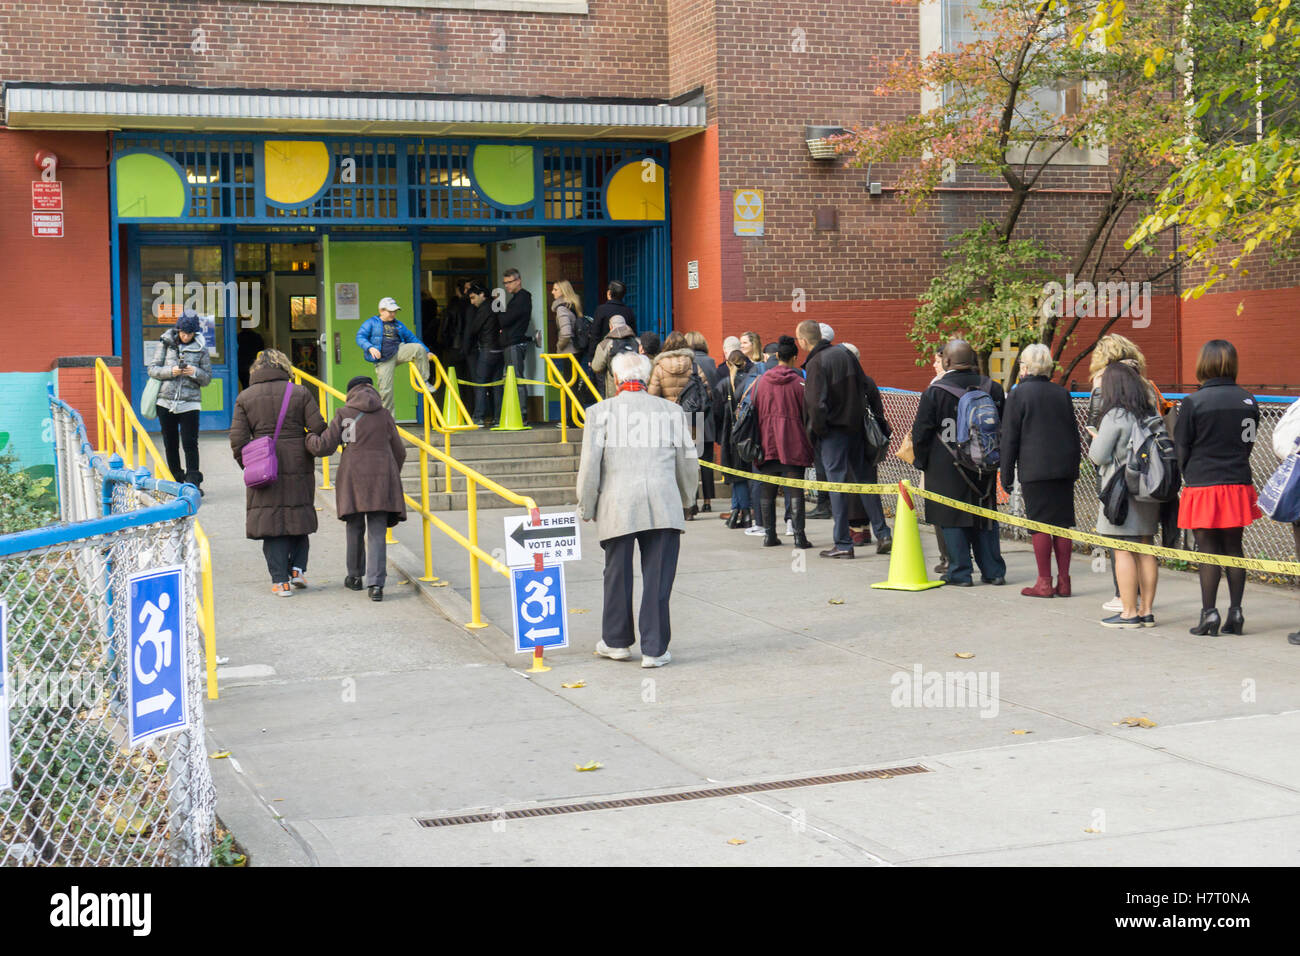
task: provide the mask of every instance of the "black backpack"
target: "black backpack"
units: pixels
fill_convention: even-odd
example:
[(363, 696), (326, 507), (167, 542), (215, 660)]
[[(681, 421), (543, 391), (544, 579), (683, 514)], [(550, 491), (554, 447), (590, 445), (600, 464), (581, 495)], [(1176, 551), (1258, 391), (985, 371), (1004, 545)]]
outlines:
[(712, 407), (707, 389), (701, 377), (701, 372), (692, 358), (690, 376), (677, 399), (677, 403), (694, 422), (696, 415), (702, 414), (707, 411), (711, 413)]
[(735, 420), (732, 427), (731, 440), (736, 456), (743, 461), (753, 463), (762, 459), (763, 453), (761, 442), (761, 434), (755, 405), (752, 401), (747, 403), (743, 400), (752, 387), (752, 382), (749, 389), (744, 392), (738, 401)]
[(607, 357), (610, 361), (617, 355), (627, 351), (638, 351), (639, 345), (636, 336), (627, 336), (611, 340), (611, 346)]
[(588, 352), (594, 352), (595, 341), (593, 341), (594, 321), (593, 317), (582, 315), (575, 315), (572, 331), (572, 344), (578, 355), (588, 359)]

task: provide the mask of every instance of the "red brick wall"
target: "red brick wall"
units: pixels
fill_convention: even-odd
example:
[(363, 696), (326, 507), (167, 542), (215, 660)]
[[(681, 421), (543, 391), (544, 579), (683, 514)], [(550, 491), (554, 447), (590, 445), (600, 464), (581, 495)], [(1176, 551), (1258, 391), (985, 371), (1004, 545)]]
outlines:
[[(667, 95), (667, 26), (663, 0), (590, 0), (588, 15), (460, 11), (328, 4), (171, 0), (125, 0), (109, 4), (95, 0), (10, 0), (0, 6), (0, 77), (9, 80), (298, 89), (522, 95), (655, 97)], [(205, 30), (206, 54), (193, 51), (195, 29)], [(494, 29), (505, 30), (505, 50), (493, 52)]]
[[(680, 330), (702, 332), (708, 341), (713, 357), (719, 356), (722, 338), (722, 264), (720, 259), (717, 172), (718, 129), (711, 125), (704, 133), (673, 143), (670, 156), (671, 248), (673, 284), (673, 327)], [(688, 289), (687, 262), (698, 259), (700, 280), (699, 289)]]
[[(49, 371), (55, 358), (66, 355), (112, 354), (111, 301), (107, 156), (106, 134), (6, 130), (0, 137), (0, 286), (5, 290), (0, 321), (0, 371)], [(31, 181), (41, 178), (33, 158), (40, 149), (52, 151), (59, 158), (58, 179), (63, 182), (65, 233), (64, 238), (33, 238), (31, 234)]]
[[(91, 367), (66, 367), (56, 369), (56, 392), (60, 398), (79, 411), (83, 417), (91, 444), (97, 444), (97, 408), (95, 398), (95, 368)], [(114, 366), (111, 370), (114, 379), (120, 387), (122, 383), (122, 369)]]
[[(1297, 345), (1296, 303), (1300, 300), (1300, 288), (1293, 287), (1272, 290), (1208, 293), (1200, 299), (1183, 303), (1183, 318), (1181, 332), (1181, 358), (1185, 382), (1194, 386), (1196, 360), (1202, 345), (1212, 339), (1227, 339), (1236, 347), (1239, 357), (1239, 382), (1251, 385), (1295, 385), (1300, 383), (1300, 349)], [(1235, 314), (1239, 303), (1244, 305), (1241, 315)]]

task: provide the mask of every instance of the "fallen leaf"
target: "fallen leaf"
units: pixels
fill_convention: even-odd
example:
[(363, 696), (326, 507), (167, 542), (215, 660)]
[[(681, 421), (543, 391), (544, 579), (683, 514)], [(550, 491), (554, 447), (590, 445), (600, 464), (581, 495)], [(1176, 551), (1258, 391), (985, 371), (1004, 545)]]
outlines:
[(285, 798), (275, 798), (274, 797), (273, 802), (283, 802)]
[(1033, 731), (1025, 729), (1014, 729), (1010, 732), (1015, 735), (1023, 735), (1033, 733)]
[(570, 614), (582, 614), (589, 613), (590, 609), (586, 608), (570, 608), (569, 611)]
[(585, 680), (580, 680), (570, 683), (562, 683), (562, 688), (575, 689), (585, 687)]
[(833, 598), (828, 601), (829, 604), (834, 605), (843, 605), (845, 602), (843, 598)]
[(974, 658), (974, 654), (970, 652), (957, 652), (954, 656), (960, 659), (970, 659)]
[(736, 846), (745, 844), (748, 841), (738, 838), (733, 838), (727, 841), (729, 845), (733, 845)]
[(600, 769), (603, 765), (597, 761), (592, 761), (586, 764), (575, 764), (575, 770), (581, 772), (594, 771)]
[(221, 759), (229, 757), (231, 752), (227, 749), (222, 751), (216, 751), (210, 754), (209, 755), (210, 759)]
[(1144, 717), (1126, 717), (1120, 721), (1120, 725), (1132, 727), (1138, 727), (1149, 728), (1157, 726), (1156, 722), (1150, 720)]
[(1098, 833), (1103, 832), (1096, 828), (1090, 827), (1084, 829), (1084, 833)]

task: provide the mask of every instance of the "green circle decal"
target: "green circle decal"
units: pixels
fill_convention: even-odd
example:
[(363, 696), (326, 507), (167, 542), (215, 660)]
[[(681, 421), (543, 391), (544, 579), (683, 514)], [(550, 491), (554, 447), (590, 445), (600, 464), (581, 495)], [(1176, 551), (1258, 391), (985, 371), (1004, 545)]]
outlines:
[(515, 208), (530, 204), (535, 198), (533, 148), (529, 146), (501, 145), (481, 145), (474, 148), (471, 163), (472, 174), (478, 191), (483, 197), (502, 207)]
[(119, 217), (133, 218), (182, 217), (186, 211), (186, 185), (174, 164), (162, 155), (145, 152), (135, 152), (118, 157), (115, 161), (117, 196), (117, 212)]

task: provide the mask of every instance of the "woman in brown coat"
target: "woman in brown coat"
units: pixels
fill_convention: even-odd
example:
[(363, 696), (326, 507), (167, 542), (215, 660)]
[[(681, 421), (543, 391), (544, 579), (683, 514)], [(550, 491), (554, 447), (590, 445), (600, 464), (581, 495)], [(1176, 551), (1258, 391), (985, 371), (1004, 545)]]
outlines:
[(315, 462), (303, 445), (304, 431), (318, 435), (326, 429), (313, 395), (305, 388), (290, 382), (290, 361), (282, 352), (268, 348), (257, 357), (250, 370), (250, 385), (238, 394), (229, 436), (235, 459), (243, 468), (242, 451), (252, 439), (274, 434), (286, 388), (290, 389), (290, 400), (276, 445), (278, 480), (261, 488), (246, 488), (246, 537), (263, 542), (263, 551), (273, 584), (272, 592), (283, 597), (291, 596), (291, 586), (305, 588), (310, 534), (318, 530), (315, 508)]
[(386, 529), (407, 518), (400, 472), (407, 455), (393, 416), (385, 407), (369, 376), (357, 376), (348, 382), (347, 400), (322, 435), (306, 435), (306, 450), (318, 457), (327, 457), (343, 444), (336, 480), (336, 507), (338, 519), (346, 521), (347, 546), (345, 588), (360, 590), (364, 583), (372, 600), (381, 602), (386, 578)]
[(699, 378), (706, 394), (710, 394), (711, 384), (703, 370), (695, 360), (695, 353), (688, 343), (684, 333), (673, 331), (663, 343), (663, 348), (655, 358), (648, 390), (651, 395), (662, 397), (676, 403), (693, 372)]

